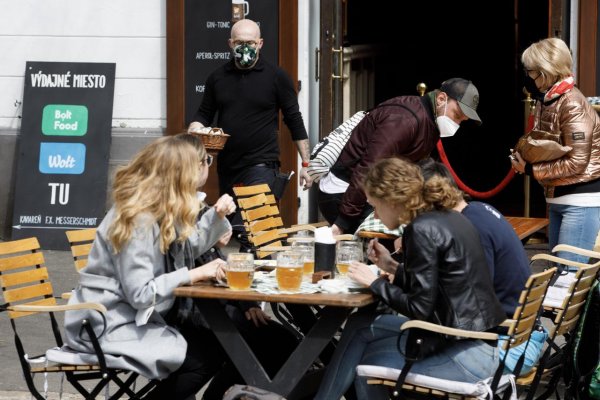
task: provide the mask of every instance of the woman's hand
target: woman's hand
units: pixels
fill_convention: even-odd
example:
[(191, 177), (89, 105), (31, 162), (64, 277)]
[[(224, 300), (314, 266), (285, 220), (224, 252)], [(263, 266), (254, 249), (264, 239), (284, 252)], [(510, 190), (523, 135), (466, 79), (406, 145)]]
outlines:
[(201, 281), (206, 281), (211, 279), (215, 279), (223, 281), (225, 280), (225, 272), (224, 267), (226, 266), (226, 262), (219, 258), (213, 260), (208, 263), (190, 270), (190, 277), (192, 284)]
[(257, 327), (261, 325), (267, 325), (271, 318), (259, 307), (253, 307), (249, 309), (245, 312), (246, 320), (251, 320)]
[(232, 236), (232, 229), (229, 229), (229, 231), (219, 238), (219, 239), (215, 245), (216, 247), (221, 248), (227, 245), (229, 242)]
[(236, 211), (236, 206), (231, 196), (227, 194), (223, 194), (217, 201), (214, 205), (215, 210), (221, 219), (227, 215), (231, 214)]
[(517, 173), (522, 174), (525, 172), (526, 161), (523, 159), (519, 152), (511, 152), (514, 157), (511, 157), (511, 161), (512, 167)]
[(370, 267), (365, 264), (356, 261), (352, 261), (349, 267), (348, 274), (347, 274), (350, 278), (363, 285), (369, 287), (378, 277), (372, 270)]
[(378, 239), (374, 239), (369, 242), (368, 246), (367, 255), (369, 260), (375, 264), (381, 269), (387, 272), (394, 274), (397, 268), (398, 264), (392, 257), (390, 252), (383, 245), (378, 242)]

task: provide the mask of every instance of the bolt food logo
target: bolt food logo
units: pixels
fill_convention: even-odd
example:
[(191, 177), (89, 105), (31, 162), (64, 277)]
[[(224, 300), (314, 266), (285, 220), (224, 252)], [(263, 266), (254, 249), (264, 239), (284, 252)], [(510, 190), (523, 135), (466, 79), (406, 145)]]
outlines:
[(54, 143), (40, 142), (40, 148), (39, 169), (41, 173), (48, 174), (82, 174), (85, 169), (85, 164), (86, 148), (84, 144), (78, 143)]
[(78, 105), (63, 105), (51, 104), (45, 106), (43, 110), (42, 125), (42, 131), (44, 135), (61, 136), (82, 136), (87, 133), (88, 121), (88, 111), (87, 107)]

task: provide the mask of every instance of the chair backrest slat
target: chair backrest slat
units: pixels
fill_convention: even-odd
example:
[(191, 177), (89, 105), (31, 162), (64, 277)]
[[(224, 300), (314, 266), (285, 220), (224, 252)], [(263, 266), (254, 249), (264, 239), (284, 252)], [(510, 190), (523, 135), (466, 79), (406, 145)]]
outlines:
[(278, 232), (278, 230), (269, 230), (271, 231), (266, 231), (257, 235), (253, 238), (253, 242), (255, 246), (260, 246), (264, 244), (269, 243), (275, 240), (281, 239), (285, 239), (288, 235), (283, 235)]
[(29, 299), (42, 297), (45, 296), (53, 296), (53, 291), (52, 286), (50, 282), (44, 282), (31, 285), (14, 289), (5, 290), (3, 293), (4, 300), (8, 303), (19, 302), (23, 302)]
[(87, 256), (89, 253), (92, 247), (92, 243), (87, 243), (89, 244), (75, 245), (71, 247), (72, 255), (75, 257)]
[(233, 193), (238, 197), (245, 197), (262, 193), (270, 193), (271, 191), (270, 187), (266, 184), (260, 184), (258, 185), (234, 187), (233, 188)]
[[(33, 237), (0, 243), (0, 284), (3, 300), (9, 305), (55, 305), (56, 301), (54, 297), (52, 285), (49, 279), (48, 269), (44, 265), (44, 258), (37, 239)], [(26, 313), (9, 312), (9, 317), (14, 318), (34, 314), (30, 312)]]
[(71, 243), (82, 242), (93, 241), (95, 237), (96, 232), (96, 228), (89, 228), (87, 229), (82, 229), (66, 231), (65, 233), (69, 242)]
[(283, 226), (283, 220), (279, 217), (271, 217), (261, 220), (255, 221), (249, 224), (249, 229), (252, 234), (255, 234), (262, 231)]
[(34, 237), (17, 240), (4, 242), (0, 242), (0, 255), (12, 254), (39, 249), (40, 247), (37, 238)]
[(551, 336), (552, 342), (555, 337), (571, 333), (575, 330), (587, 300), (588, 294), (597, 276), (600, 269), (600, 261), (594, 264), (579, 268), (576, 273), (569, 290), (569, 295), (566, 296), (563, 302), (562, 309), (559, 310), (554, 320), (554, 329)]
[(87, 266), (87, 259), (92, 247), (96, 234), (97, 228), (88, 228), (86, 229), (74, 230), (66, 231), (65, 233), (69, 242), (76, 270), (79, 271)]
[(34, 282), (46, 281), (49, 277), (48, 272), (46, 267), (40, 267), (42, 268), (29, 269), (29, 270), (7, 274), (0, 275), (0, 285), (3, 289), (7, 289), (16, 286)]
[(530, 336), (532, 331), (536, 324), (537, 318), (542, 308), (543, 301), (549, 284), (557, 269), (558, 268), (554, 267), (536, 274), (532, 274), (528, 279), (519, 299), (519, 305), (516, 309), (512, 319), (514, 321), (509, 328), (508, 333), (511, 340), (504, 341), (503, 345), (504, 349), (511, 348), (527, 341)]
[(44, 258), (42, 252), (31, 253), (18, 255), (11, 257), (4, 258), (0, 258), (0, 274), (11, 270), (20, 269), (26, 267), (38, 265), (42, 265), (44, 262)]

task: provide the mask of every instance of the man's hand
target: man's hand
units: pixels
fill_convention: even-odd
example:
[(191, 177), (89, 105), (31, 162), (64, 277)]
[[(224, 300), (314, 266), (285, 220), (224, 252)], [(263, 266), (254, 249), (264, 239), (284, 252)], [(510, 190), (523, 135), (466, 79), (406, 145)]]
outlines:
[(303, 190), (307, 190), (311, 187), (313, 182), (311, 177), (310, 176), (307, 171), (307, 168), (303, 167), (302, 167), (299, 173), (299, 178), (300, 185), (303, 185)]
[(217, 201), (214, 206), (215, 210), (221, 219), (228, 215), (236, 211), (236, 206), (231, 196), (227, 194), (223, 194)]
[(196, 121), (192, 122), (191, 122), (188, 128), (187, 132), (189, 133), (193, 132), (197, 132), (201, 129), (199, 128), (203, 128), (205, 126), (201, 123)]
[(256, 327), (262, 325), (267, 325), (271, 319), (261, 308), (257, 307), (252, 307), (245, 312), (246, 319), (252, 321)]
[(344, 233), (337, 225), (333, 224), (331, 227), (333, 236), (335, 236), (340, 235)]

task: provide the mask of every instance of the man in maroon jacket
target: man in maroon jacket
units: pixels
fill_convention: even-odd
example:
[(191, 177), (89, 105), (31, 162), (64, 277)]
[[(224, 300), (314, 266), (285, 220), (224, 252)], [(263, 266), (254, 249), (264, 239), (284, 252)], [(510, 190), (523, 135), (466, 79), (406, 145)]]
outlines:
[(402, 156), (414, 162), (430, 156), (439, 138), (453, 136), (458, 129), (461, 122), (471, 119), (480, 125), (481, 121), (476, 111), (479, 101), (479, 92), (472, 82), (461, 78), (453, 78), (443, 82), (440, 88), (427, 93), (423, 96), (399, 96), (381, 103), (374, 109), (358, 124), (331, 171), (320, 180), (318, 196), (319, 207), (323, 215), (332, 226), (334, 234), (353, 233), (360, 223), (372, 210), (361, 187), (362, 180), (370, 165), (383, 158)]

